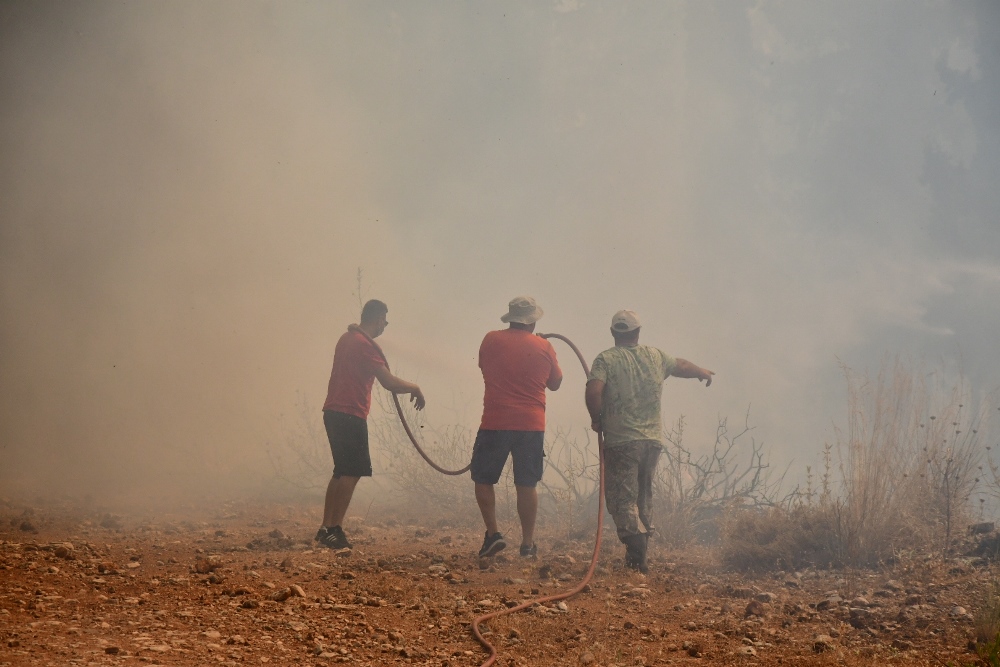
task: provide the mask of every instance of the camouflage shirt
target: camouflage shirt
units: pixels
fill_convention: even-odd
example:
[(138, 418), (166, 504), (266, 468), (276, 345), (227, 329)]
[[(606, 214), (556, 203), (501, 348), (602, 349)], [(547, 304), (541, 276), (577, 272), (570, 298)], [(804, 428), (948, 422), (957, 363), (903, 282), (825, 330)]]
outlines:
[(602, 426), (606, 445), (611, 446), (638, 440), (653, 440), (658, 441), (662, 440), (661, 399), (663, 382), (676, 369), (676, 360), (657, 348), (641, 345), (631, 346), (617, 346), (604, 351), (594, 360), (588, 380), (599, 380), (605, 383), (603, 393)]

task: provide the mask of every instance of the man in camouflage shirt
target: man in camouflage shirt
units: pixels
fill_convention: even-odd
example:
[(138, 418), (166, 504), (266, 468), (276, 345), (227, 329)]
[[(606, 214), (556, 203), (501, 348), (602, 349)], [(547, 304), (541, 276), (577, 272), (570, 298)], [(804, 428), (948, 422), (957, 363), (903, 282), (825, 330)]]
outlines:
[(661, 417), (661, 400), (663, 381), (668, 377), (691, 378), (711, 384), (714, 373), (683, 359), (671, 357), (657, 348), (638, 344), (640, 325), (638, 317), (632, 310), (621, 310), (613, 316), (611, 330), (616, 346), (599, 354), (592, 365), (586, 389), (586, 404), (591, 417), (593, 431), (604, 434), (605, 474), (605, 496), (608, 509), (616, 525), (618, 537), (626, 546), (625, 565), (644, 573), (648, 571), (646, 554), (649, 533), (652, 528), (650, 513), (653, 474), (661, 449), (662, 426)]

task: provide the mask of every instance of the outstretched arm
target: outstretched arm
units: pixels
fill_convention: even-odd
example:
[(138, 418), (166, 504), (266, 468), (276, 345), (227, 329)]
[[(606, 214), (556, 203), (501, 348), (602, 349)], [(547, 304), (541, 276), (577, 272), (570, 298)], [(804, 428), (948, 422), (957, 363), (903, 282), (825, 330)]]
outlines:
[(684, 359), (677, 358), (675, 368), (671, 374), (672, 376), (681, 378), (694, 379), (701, 381), (706, 381), (706, 387), (711, 385), (714, 372), (700, 367)]
[(585, 400), (587, 408), (592, 420), (592, 429), (596, 432), (600, 433), (602, 429), (601, 419), (601, 415), (603, 407), (603, 391), (605, 386), (605, 382), (598, 380), (589, 380), (586, 386), (585, 395)]
[(425, 405), (425, 400), (421, 390), (417, 384), (406, 381), (393, 375), (386, 366), (379, 366), (375, 373), (375, 377), (384, 388), (395, 394), (410, 394), (412, 403), (417, 410), (422, 410)]

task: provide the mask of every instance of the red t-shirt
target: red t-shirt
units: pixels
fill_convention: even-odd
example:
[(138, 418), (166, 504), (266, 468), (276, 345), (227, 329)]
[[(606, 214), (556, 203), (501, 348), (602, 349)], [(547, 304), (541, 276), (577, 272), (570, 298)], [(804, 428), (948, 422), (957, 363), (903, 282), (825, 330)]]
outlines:
[(506, 329), (487, 333), (479, 350), (479, 365), (482, 370), (485, 384), (484, 406), (481, 430), (545, 431), (545, 391), (547, 383), (562, 377), (554, 349), (548, 341), (525, 330)]
[(349, 330), (341, 336), (336, 346), (332, 370), (328, 386), (328, 394), (322, 410), (331, 410), (352, 415), (366, 419), (370, 411), (371, 399), (371, 392), (377, 368), (386, 365), (381, 355), (372, 342), (360, 332)]

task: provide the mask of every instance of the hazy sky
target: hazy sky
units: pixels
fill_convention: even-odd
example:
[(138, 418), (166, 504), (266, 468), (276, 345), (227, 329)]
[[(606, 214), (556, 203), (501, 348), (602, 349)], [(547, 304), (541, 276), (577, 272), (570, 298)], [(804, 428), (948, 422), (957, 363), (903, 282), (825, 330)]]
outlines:
[[(356, 270), (363, 269), (363, 296), (386, 300), (391, 324), (381, 341), (395, 370), (425, 386), (430, 423), (478, 425), (482, 389), (475, 354), (515, 294), (533, 294), (547, 312), (538, 329), (571, 337), (590, 359), (610, 344), (609, 319), (618, 308), (634, 308), (643, 319), (643, 341), (716, 371), (710, 390), (693, 381), (669, 380), (664, 400), (667, 419), (688, 415), (688, 444), (697, 449), (711, 442), (719, 415), (739, 424), (747, 410), (775, 465), (812, 463), (847, 409), (839, 361), (860, 369), (894, 353), (966, 376), (984, 392), (1000, 384), (1000, 5), (995, 2), (603, 2), (563, 0), (547, 3), (319, 2), (6, 2), (0, 5), (0, 489), (53, 491), (267, 477), (265, 444), (294, 430), (298, 401), (321, 407), (336, 338), (357, 317)], [(550, 426), (586, 428), (582, 373), (567, 348), (557, 346), (568, 381), (550, 399)]]

